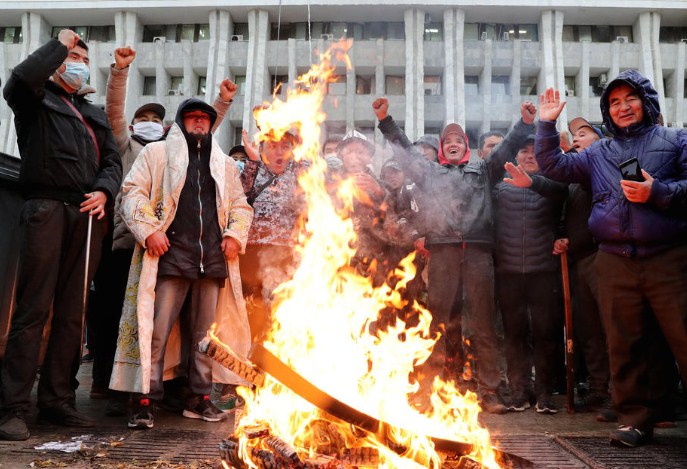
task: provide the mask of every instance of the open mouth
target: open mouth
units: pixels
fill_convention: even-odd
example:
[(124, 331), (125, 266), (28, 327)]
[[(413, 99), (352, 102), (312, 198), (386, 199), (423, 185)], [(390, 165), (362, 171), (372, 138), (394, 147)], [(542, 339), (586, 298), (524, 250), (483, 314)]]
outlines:
[(274, 162), (278, 165), (282, 165), (283, 161), (284, 161), (283, 158), (279, 158)]

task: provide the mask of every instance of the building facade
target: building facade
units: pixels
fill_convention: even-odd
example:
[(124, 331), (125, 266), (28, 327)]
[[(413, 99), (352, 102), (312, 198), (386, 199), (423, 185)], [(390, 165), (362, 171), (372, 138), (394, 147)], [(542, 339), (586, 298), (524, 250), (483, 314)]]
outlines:
[[(115, 47), (132, 45), (138, 53), (129, 76), (126, 111), (129, 117), (139, 105), (155, 100), (166, 106), (170, 120), (181, 100), (194, 95), (212, 101), (224, 76), (239, 84), (239, 93), (217, 136), (224, 149), (240, 141), (241, 128), (254, 129), (252, 106), (270, 100), (276, 84), (289, 84), (318, 60), (319, 53), (340, 37), (352, 38), (351, 69), (337, 62), (337, 82), (330, 85), (324, 108), (328, 115), (326, 134), (341, 134), (355, 127), (381, 141), (381, 135), (375, 131), (371, 102), (382, 94), (390, 98), (391, 112), (412, 140), (424, 134), (437, 134), (446, 122), (459, 122), (467, 131), (473, 147), (479, 134), (489, 130), (507, 131), (519, 118), (519, 103), (525, 99), (538, 103), (538, 94), (550, 85), (566, 92), (567, 103), (562, 120), (579, 114), (600, 122), (598, 99), (604, 85), (624, 69), (636, 68), (651, 79), (659, 92), (666, 125), (682, 127), (687, 119), (686, 83), (687, 1), (589, 0), (516, 0), (484, 1), (477, 5), (467, 0), (414, 2), (401, 0), (343, 2), (330, 0), (257, 1), (184, 0), (36, 1), (0, 1), (0, 78), (4, 86), (13, 66), (65, 26), (74, 29), (90, 44), (91, 84), (98, 90), (91, 100), (104, 105), (105, 86)], [(4, 100), (0, 100), (0, 151), (18, 156), (11, 113)]]

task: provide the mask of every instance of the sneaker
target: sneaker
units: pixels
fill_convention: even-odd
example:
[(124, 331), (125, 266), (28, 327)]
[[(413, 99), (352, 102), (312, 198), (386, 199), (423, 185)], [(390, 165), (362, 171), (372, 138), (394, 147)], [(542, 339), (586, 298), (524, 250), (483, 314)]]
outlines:
[(126, 415), (127, 411), (127, 401), (119, 397), (111, 397), (105, 407), (105, 416), (117, 417)]
[(636, 447), (648, 442), (652, 439), (653, 436), (652, 431), (643, 431), (631, 426), (625, 426), (621, 425), (618, 429), (613, 431), (610, 435), (610, 444), (614, 446), (623, 447)]
[(216, 407), (224, 412), (231, 412), (236, 410), (245, 406), (245, 400), (241, 396), (229, 394), (229, 395), (222, 396), (219, 400), (214, 403)]
[(154, 427), (154, 404), (147, 398), (142, 398), (137, 401), (128, 422), (128, 428), (141, 429), (148, 429)]
[(556, 405), (553, 401), (550, 396), (543, 396), (538, 399), (536, 405), (535, 409), (537, 413), (546, 414), (552, 415), (558, 413), (558, 409)]
[(525, 393), (518, 393), (511, 399), (508, 408), (509, 411), (516, 412), (522, 412), (531, 407), (529, 400), (529, 396)]
[(12, 441), (20, 441), (28, 439), (30, 437), (30, 433), (24, 420), (21, 416), (14, 412), (10, 412), (0, 418), (0, 439)]
[(95, 421), (86, 415), (76, 410), (74, 406), (70, 404), (64, 404), (60, 406), (42, 408), (39, 412), (37, 419), (39, 422), (56, 424), (71, 427), (90, 428), (96, 425)]
[(218, 422), (225, 419), (229, 416), (214, 405), (211, 401), (209, 395), (198, 395), (200, 396), (195, 396), (188, 401), (187, 405), (182, 414), (185, 417), (195, 419), (199, 419), (210, 422)]
[(489, 413), (494, 414), (504, 414), (508, 412), (508, 408), (503, 402), (503, 401), (496, 391), (490, 390), (483, 393), (480, 400), (480, 404), (483, 410)]

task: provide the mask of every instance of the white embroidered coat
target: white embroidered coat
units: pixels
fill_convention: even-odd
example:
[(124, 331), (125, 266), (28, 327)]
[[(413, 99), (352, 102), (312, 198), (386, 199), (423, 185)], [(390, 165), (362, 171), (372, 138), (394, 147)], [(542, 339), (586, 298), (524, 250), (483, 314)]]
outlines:
[[(166, 231), (174, 219), (178, 202), (187, 172), (188, 160), (188, 145), (180, 128), (174, 123), (165, 141), (148, 144), (140, 153), (122, 184), (122, 201), (120, 212), (122, 218), (137, 241), (130, 271), (120, 325), (114, 365), (109, 388), (121, 391), (149, 393), (151, 365), (151, 346), (158, 258), (148, 254), (145, 248), (145, 240), (156, 231)], [(224, 237), (231, 237), (239, 241), (243, 253), (252, 219), (253, 212), (244, 195), (237, 166), (233, 159), (222, 152), (213, 138), (210, 160), (210, 170), (215, 183), (218, 221)], [(222, 342), (230, 346), (239, 357), (246, 359), (251, 348), (251, 337), (241, 285), (238, 258), (227, 263), (228, 277), (220, 293), (216, 315), (216, 333)], [(165, 378), (171, 377), (170, 373), (181, 361), (178, 325), (175, 325), (168, 342), (165, 358)], [(234, 384), (246, 384), (243, 380), (217, 363), (213, 363), (213, 381)]]

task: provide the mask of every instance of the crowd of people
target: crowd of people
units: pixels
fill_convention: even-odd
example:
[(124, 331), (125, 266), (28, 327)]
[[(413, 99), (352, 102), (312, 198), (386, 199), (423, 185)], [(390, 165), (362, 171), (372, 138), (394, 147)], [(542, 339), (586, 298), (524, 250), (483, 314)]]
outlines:
[[(579, 409), (596, 412), (596, 420), (620, 423), (610, 436), (611, 444), (632, 447), (651, 441), (654, 425), (675, 419), (673, 401), (687, 369), (687, 216), (687, 133), (661, 125), (658, 95), (649, 79), (630, 69), (609, 83), (600, 97), (604, 131), (580, 115), (559, 135), (556, 122), (565, 104), (556, 90), (547, 89), (538, 103), (521, 103), (519, 120), (506, 135), (491, 131), (480, 136), (475, 156), (465, 131), (458, 123), (448, 123), (437, 138), (428, 134), (412, 143), (392, 118), (387, 98), (376, 98), (371, 109), (391, 154), (376, 174), (372, 164), (378, 147), (356, 129), (321, 145), (333, 200), (340, 181), (351, 182), (357, 191), (350, 215), (357, 236), (351, 266), (377, 286), (394, 281), (392, 273), (399, 261), (414, 252), (417, 275), (401, 291), (410, 306), (417, 301), (433, 314), (429, 333), (438, 340), (429, 358), (408, 377), (419, 385), (408, 401), (421, 413), (430, 410), (433, 379), (453, 380), (461, 391), (474, 390), (484, 411), (491, 413), (521, 412), (533, 405), (538, 413), (554, 416), (559, 410), (552, 396), (563, 388), (564, 330), (560, 255), (570, 257)], [(32, 387), (39, 367), (40, 338), (49, 320), (50, 336), (40, 370), (37, 398), (40, 419), (67, 426), (92, 427), (95, 421), (75, 408), (86, 300), (91, 289), (87, 318), (94, 357), (91, 399), (107, 399), (106, 415), (126, 416), (129, 428), (153, 428), (158, 407), (212, 423), (226, 419), (228, 410), (241, 404), (234, 387), (249, 384), (199, 351), (197, 345), (214, 322), (220, 339), (247, 360), (252, 344), (262, 341), (270, 328), (273, 293), (298, 267), (295, 246), (298, 223), (307, 208), (297, 178), (308, 165), (293, 159), (301, 138), (296, 130), (254, 143), (244, 130), (242, 142), (225, 153), (213, 137), (238, 89), (226, 78), (212, 106), (195, 97), (182, 101), (171, 125), (165, 125), (165, 108), (156, 102), (142, 105), (128, 124), (124, 113), (129, 67), (137, 54), (129, 47), (116, 48), (108, 79), (105, 112), (88, 102), (88, 47), (73, 31), (64, 30), (14, 68), (3, 94), (13, 111), (22, 162), (20, 180), (26, 201), (21, 214), (22, 238), (15, 307), (0, 376), (0, 439), (23, 440), (30, 436), (26, 420)], [(370, 333), (399, 318), (413, 325), (413, 308), (381, 313)]]

